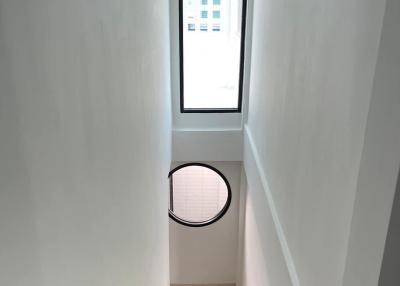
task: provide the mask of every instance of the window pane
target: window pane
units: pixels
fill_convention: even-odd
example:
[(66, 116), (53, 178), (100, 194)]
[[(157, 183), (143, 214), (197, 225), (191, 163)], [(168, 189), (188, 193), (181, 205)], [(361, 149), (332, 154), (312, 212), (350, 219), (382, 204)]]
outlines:
[(217, 24), (213, 24), (213, 25), (212, 28), (213, 26), (213, 31), (220, 31), (220, 24), (216, 23)]
[(206, 167), (198, 166), (189, 166), (178, 170), (173, 175), (173, 212), (175, 216), (186, 221), (196, 223), (204, 222), (214, 218), (219, 214), (226, 204), (228, 199), (228, 189), (226, 184), (220, 175), (214, 171)]
[(201, 0), (202, 5), (207, 5), (208, 4), (208, 0)]
[(219, 10), (215, 10), (214, 12), (213, 10), (213, 18), (220, 18), (220, 11)]
[[(192, 109), (196, 110), (207, 109), (220, 109), (239, 110), (239, 89), (241, 42), (242, 0), (225, 0), (219, 1), (213, 0), (213, 4), (219, 7), (208, 6), (204, 6), (202, 1), (183, 0), (182, 7), (183, 27), (188, 27), (183, 30), (183, 71), (183, 108), (186, 110)], [(197, 30), (193, 27), (199, 27)]]
[(208, 25), (206, 24), (200, 24), (200, 31), (208, 31)]

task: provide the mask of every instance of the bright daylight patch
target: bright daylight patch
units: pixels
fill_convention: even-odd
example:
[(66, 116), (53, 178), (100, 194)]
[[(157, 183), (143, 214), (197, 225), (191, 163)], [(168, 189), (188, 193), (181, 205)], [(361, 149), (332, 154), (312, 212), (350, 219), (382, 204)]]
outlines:
[(183, 44), (183, 89), (183, 109), (239, 109), (239, 89), (241, 42), (242, 10), (242, 0), (183, 0), (183, 24), (182, 28)]

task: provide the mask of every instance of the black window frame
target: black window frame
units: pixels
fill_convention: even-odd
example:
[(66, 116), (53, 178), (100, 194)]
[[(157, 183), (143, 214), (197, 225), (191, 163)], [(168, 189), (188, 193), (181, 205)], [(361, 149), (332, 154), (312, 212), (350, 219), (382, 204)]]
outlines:
[[(229, 182), (222, 172), (216, 168), (210, 165), (204, 163), (190, 162), (192, 163), (187, 163), (180, 165), (169, 172), (168, 176), (169, 180), (170, 194), (170, 204), (173, 199), (173, 174), (177, 171), (183, 168), (191, 166), (199, 166), (207, 168), (215, 172), (222, 178), (226, 185), (228, 194), (227, 196), (227, 200), (224, 206), (218, 214), (212, 218), (206, 221), (200, 222), (191, 222), (181, 218), (177, 216), (173, 213), (173, 206), (169, 205), (168, 212), (171, 219), (179, 224), (190, 227), (204, 227), (212, 224), (220, 220), (228, 211), (231, 204), (232, 198), (232, 193), (231, 188)], [(171, 210), (172, 207), (172, 212)]]
[(245, 49), (246, 29), (247, 7), (247, 0), (242, 0), (242, 8), (241, 31), (240, 57), (239, 72), (238, 107), (236, 108), (185, 108), (184, 105), (184, 54), (183, 39), (184, 35), (183, 10), (183, 0), (179, 0), (179, 44), (180, 66), (180, 112), (183, 113), (241, 113), (242, 111), (243, 96), (244, 74)]

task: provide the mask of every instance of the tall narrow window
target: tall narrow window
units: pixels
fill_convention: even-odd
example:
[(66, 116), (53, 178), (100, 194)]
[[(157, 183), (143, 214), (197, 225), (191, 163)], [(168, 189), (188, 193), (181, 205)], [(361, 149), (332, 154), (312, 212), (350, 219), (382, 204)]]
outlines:
[[(241, 112), (243, 79), (246, 4), (247, 0), (213, 0), (213, 5), (218, 5), (209, 10), (203, 5), (206, 1), (179, 0), (180, 6), (180, 76), (181, 112), (199, 113), (204, 112)], [(191, 28), (196, 26), (201, 27), (198, 29)]]

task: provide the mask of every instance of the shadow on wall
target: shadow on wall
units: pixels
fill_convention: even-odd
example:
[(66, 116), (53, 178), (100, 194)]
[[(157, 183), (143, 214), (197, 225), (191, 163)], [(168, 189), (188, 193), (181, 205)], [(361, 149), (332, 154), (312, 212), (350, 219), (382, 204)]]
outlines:
[(387, 286), (400, 285), (400, 275), (399, 271), (400, 257), (400, 196), (400, 168), (399, 173), (395, 197), (392, 210), (388, 233), (382, 265), (379, 283), (379, 286)]

